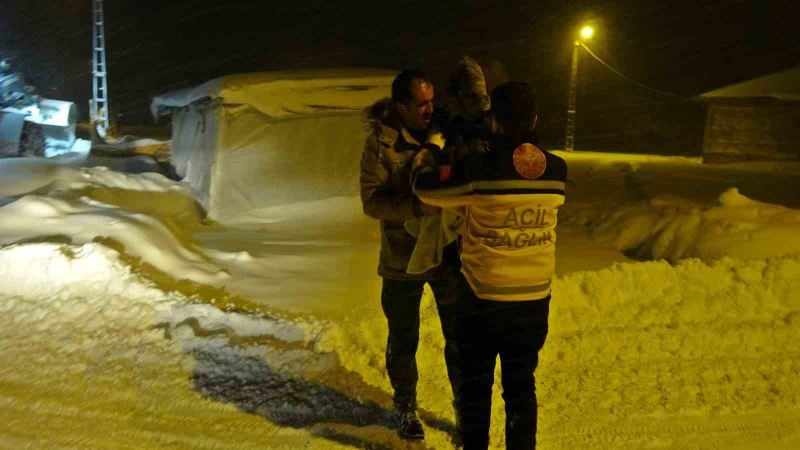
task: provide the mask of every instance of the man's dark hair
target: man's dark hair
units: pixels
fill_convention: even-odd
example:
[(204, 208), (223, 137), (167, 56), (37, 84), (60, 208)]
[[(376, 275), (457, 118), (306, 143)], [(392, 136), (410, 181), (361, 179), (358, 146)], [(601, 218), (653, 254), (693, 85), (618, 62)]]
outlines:
[(497, 86), (491, 93), (491, 113), (497, 122), (503, 126), (505, 133), (513, 135), (523, 134), (532, 131), (536, 114), (536, 96), (534, 91), (527, 83), (512, 81)]
[(430, 81), (427, 76), (422, 71), (415, 69), (409, 69), (403, 71), (396, 76), (392, 83), (391, 92), (392, 100), (397, 103), (407, 103), (412, 99), (411, 90), (411, 85), (414, 80), (421, 79), (431, 85)]

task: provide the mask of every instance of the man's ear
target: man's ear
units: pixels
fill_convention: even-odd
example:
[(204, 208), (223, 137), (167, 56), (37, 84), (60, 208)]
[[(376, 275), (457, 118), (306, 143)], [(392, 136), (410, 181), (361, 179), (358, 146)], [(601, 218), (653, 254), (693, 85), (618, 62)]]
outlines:
[(404, 114), (408, 112), (408, 108), (407, 105), (402, 102), (395, 102), (394, 104), (395, 110), (399, 113), (400, 113)]

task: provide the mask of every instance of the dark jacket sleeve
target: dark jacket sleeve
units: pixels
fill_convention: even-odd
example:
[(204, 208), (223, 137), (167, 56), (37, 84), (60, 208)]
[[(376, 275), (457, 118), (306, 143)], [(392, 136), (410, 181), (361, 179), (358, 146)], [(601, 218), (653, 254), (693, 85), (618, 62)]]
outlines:
[(380, 154), (381, 144), (374, 132), (367, 138), (361, 160), (360, 177), (360, 195), (364, 213), (369, 216), (376, 219), (393, 222), (401, 222), (412, 219), (421, 215), (417, 198), (409, 193), (400, 193), (393, 189), (393, 181), (402, 176), (407, 181), (410, 174), (392, 174), (389, 169), (381, 159)]

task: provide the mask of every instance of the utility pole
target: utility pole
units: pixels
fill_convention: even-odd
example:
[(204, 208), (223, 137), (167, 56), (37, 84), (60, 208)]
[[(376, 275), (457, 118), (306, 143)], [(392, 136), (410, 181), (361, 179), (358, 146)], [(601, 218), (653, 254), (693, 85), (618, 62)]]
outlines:
[(107, 139), (110, 126), (109, 115), (107, 70), (105, 46), (105, 36), (103, 6), (103, 0), (93, 0), (93, 66), (92, 70), (93, 78), (93, 98), (90, 104), (90, 114), (93, 130), (96, 135), (103, 140)]
[(575, 122), (576, 108), (577, 80), (579, 57), (580, 43), (577, 39), (573, 47), (568, 101), (567, 118), (565, 145), (565, 150), (570, 151), (574, 151), (574, 138)]
[(567, 117), (565, 144), (565, 150), (570, 151), (574, 150), (575, 123), (576, 117), (577, 80), (580, 48), (583, 45), (581, 39), (588, 40), (593, 36), (594, 31), (591, 27), (587, 26), (581, 29), (579, 38), (574, 41), (570, 78)]

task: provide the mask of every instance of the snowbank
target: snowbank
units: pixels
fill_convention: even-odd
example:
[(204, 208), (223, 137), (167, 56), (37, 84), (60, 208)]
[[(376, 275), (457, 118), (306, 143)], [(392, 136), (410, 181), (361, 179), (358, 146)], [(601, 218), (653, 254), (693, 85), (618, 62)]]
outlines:
[[(800, 443), (800, 359), (795, 347), (800, 335), (800, 255), (753, 261), (741, 261), (727, 258), (708, 264), (692, 258), (673, 266), (664, 261), (617, 265), (598, 271), (580, 272), (555, 279), (549, 333), (536, 374), (540, 408), (539, 444), (544, 448), (681, 448), (696, 447), (751, 448), (754, 443), (771, 448), (791, 448)], [(318, 347), (338, 354), (345, 367), (362, 375), (366, 382), (392, 392), (383, 370), (383, 348), (372, 344), (383, 339), (386, 331), (382, 316), (353, 321), (327, 335)], [(439, 416), (451, 417), (449, 388), (443, 361), (443, 344), (432, 297), (424, 299), (420, 351), (420, 407)], [(491, 434), (493, 448), (502, 448), (504, 422), (499, 387), (496, 383)]]
[(200, 224), (199, 212), (187, 190), (157, 174), (129, 175), (111, 171), (102, 167), (78, 170), (60, 166), (47, 161), (18, 159), (0, 162), (0, 196), (23, 196), (0, 209), (0, 243), (5, 245), (36, 240), (56, 239), (78, 244), (104, 240), (110, 245), (121, 245), (123, 250), (164, 272), (172, 273), (177, 280), (189, 278), (209, 285), (226, 276), (220, 268), (210, 263), (192, 244), (191, 228)]
[[(248, 354), (241, 354), (207, 317), (226, 315), (217, 309), (207, 315), (196, 309), (195, 321), (182, 320), (191, 303), (182, 295), (165, 293), (123, 265), (117, 252), (98, 244), (72, 245), (45, 243), (31, 243), (0, 248), (0, 276), (8, 282), (0, 284), (0, 312), (5, 319), (0, 330), (0, 357), (5, 362), (0, 369), (0, 443), (3, 448), (139, 448), (248, 449), (347, 448), (328, 436), (325, 426), (304, 429), (283, 427), (231, 405), (229, 401), (205, 395), (200, 384), (204, 377), (223, 376), (256, 377), (264, 373), (242, 370)], [(231, 313), (229, 320), (240, 334), (252, 337), (256, 343), (261, 333), (288, 328), (273, 320), (267, 329), (254, 318), (242, 319)], [(219, 355), (239, 355), (234, 359), (224, 359)], [(252, 355), (264, 354), (263, 348)]]
[(165, 289), (200, 295), (208, 300), (220, 297), (220, 305), (243, 307), (254, 302), (265, 310), (272, 308), (299, 313), (325, 316), (342, 314), (345, 303), (357, 307), (364, 297), (371, 296), (377, 281), (373, 276), (378, 235), (373, 221), (363, 216), (357, 198), (339, 198), (263, 209), (239, 216), (240, 221), (255, 223), (250, 229), (244, 224), (233, 230), (204, 220), (199, 209), (186, 186), (154, 173), (124, 174), (101, 167), (75, 169), (38, 159), (15, 159), (0, 162), (0, 209), (0, 245), (42, 241), (77, 244), (100, 242), (116, 250), (141, 274)]
[[(100, 241), (138, 260), (137, 267), (150, 266), (158, 270), (155, 275), (164, 288), (179, 288), (184, 282), (221, 289), (250, 301), (298, 313), (330, 317), (361, 308), (365, 298), (371, 298), (380, 282), (375, 273), (379, 235), (376, 222), (364, 216), (357, 197), (340, 197), (239, 211), (225, 227), (204, 221), (187, 187), (154, 173), (131, 175), (100, 168), (71, 169), (43, 160), (16, 159), (3, 161), (0, 167), (0, 196), (5, 196), (7, 205), (0, 209), (0, 243), (8, 244), (46, 240), (79, 244)], [(631, 201), (609, 209), (604, 198), (588, 199), (575, 187), (571, 199), (560, 214), (563, 238), (560, 242), (559, 257), (567, 267), (576, 267), (572, 261), (583, 261), (584, 268), (591, 258), (599, 258), (592, 268), (607, 266), (614, 248), (638, 259), (664, 259), (674, 261), (693, 256), (711, 260), (726, 256), (742, 258), (765, 258), (800, 252), (800, 222), (798, 210), (751, 200), (733, 190), (725, 191), (711, 206), (683, 197), (658, 196), (645, 202)], [(591, 190), (595, 176), (580, 189)]]
[(740, 194), (735, 187), (719, 195), (718, 201), (711, 205), (697, 205), (674, 198), (654, 198), (645, 206), (624, 206), (591, 218), (584, 218), (595, 240), (608, 243), (618, 250), (626, 252), (638, 259), (665, 259), (673, 262), (684, 258), (695, 257), (710, 260), (727, 256), (744, 259), (755, 259), (800, 253), (800, 211), (752, 200)]
[[(543, 440), (565, 448), (594, 447), (611, 437), (607, 445), (637, 447), (649, 445), (648, 431), (671, 430), (660, 445), (685, 448), (714, 438), (721, 447), (747, 446), (748, 439), (756, 440), (757, 425), (748, 420), (756, 428), (751, 436), (724, 436), (724, 420), (733, 416), (745, 417), (791, 410), (795, 421), (799, 419), (800, 381), (795, 375), (800, 367), (794, 348), (800, 333), (800, 256), (745, 262), (726, 258), (709, 264), (690, 259), (673, 267), (663, 262), (619, 265), (605, 270), (575, 274), (559, 280), (554, 287), (556, 294), (551, 322), (553, 332), (543, 352), (541, 369), (537, 374), (542, 395)], [(682, 418), (690, 418), (707, 417), (705, 430), (697, 422), (687, 429), (674, 425)], [(587, 433), (579, 437), (563, 432), (566, 420)], [(771, 438), (777, 441), (798, 430), (775, 431)], [(633, 424), (645, 427), (638, 431)]]
[[(187, 186), (156, 174), (124, 174), (101, 168), (68, 168), (50, 161), (18, 159), (0, 162), (0, 296), (0, 358), (0, 443), (5, 447), (64, 447), (121, 448), (133, 439), (142, 447), (243, 448), (337, 448), (347, 446), (404, 448), (387, 421), (392, 396), (384, 368), (385, 322), (379, 302), (380, 281), (375, 272), (379, 242), (378, 223), (363, 216), (357, 197), (336, 197), (241, 211), (225, 226), (204, 220)], [(597, 258), (591, 271), (565, 271), (555, 280), (550, 332), (537, 374), (541, 408), (540, 445), (544, 448), (797, 448), (800, 443), (800, 362), (800, 256), (797, 252), (798, 216), (794, 172), (770, 166), (727, 168), (705, 167), (687, 159), (576, 154), (571, 157), (568, 203), (560, 213), (559, 258), (573, 260)], [(453, 415), (443, 356), (443, 345), (434, 302), (426, 292), (422, 313), (419, 397), (429, 448), (447, 448)], [(493, 449), (502, 446), (502, 404), (497, 391), (492, 430)], [(613, 264), (614, 246), (636, 257), (666, 260)], [(197, 288), (195, 297), (174, 292), (187, 282)]]
[(583, 152), (559, 153), (568, 160), (569, 172), (567, 205), (559, 213), (559, 227), (576, 227), (590, 236), (594, 242), (610, 246), (635, 259), (664, 259), (674, 262), (683, 258), (696, 257), (710, 260), (728, 256), (749, 259), (784, 255), (800, 252), (800, 173), (800, 163), (754, 163), (711, 166), (700, 163), (699, 159)]

